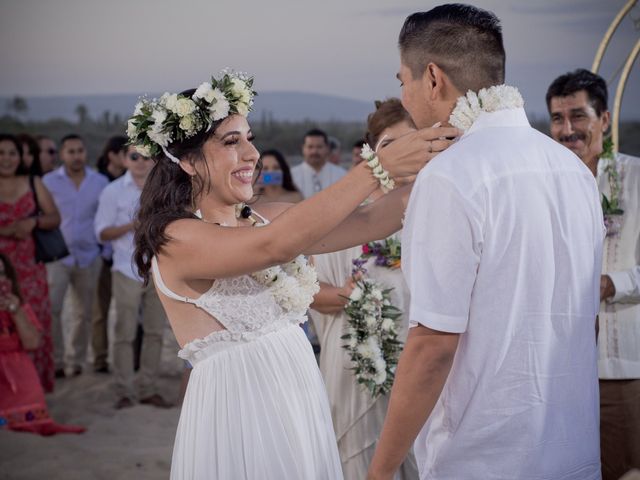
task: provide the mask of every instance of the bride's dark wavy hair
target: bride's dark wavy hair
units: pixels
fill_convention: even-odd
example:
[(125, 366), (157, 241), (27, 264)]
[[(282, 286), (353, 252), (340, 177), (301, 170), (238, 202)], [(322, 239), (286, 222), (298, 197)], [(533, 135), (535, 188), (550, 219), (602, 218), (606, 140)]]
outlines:
[[(162, 248), (170, 239), (166, 232), (166, 227), (175, 220), (189, 218), (196, 218), (193, 213), (194, 199), (203, 193), (209, 193), (211, 188), (208, 167), (203, 152), (203, 146), (215, 133), (225, 118), (214, 122), (208, 131), (202, 130), (192, 137), (171, 143), (167, 150), (174, 156), (181, 159), (188, 158), (192, 164), (203, 162), (207, 173), (203, 178), (198, 174), (192, 177), (182, 170), (180, 166), (162, 154), (153, 159), (155, 163), (146, 180), (141, 194), (139, 208), (135, 224), (134, 243), (135, 249), (133, 259), (140, 275), (147, 284), (149, 278), (152, 258), (160, 252)], [(181, 92), (183, 96), (191, 97), (196, 89), (192, 89)]]

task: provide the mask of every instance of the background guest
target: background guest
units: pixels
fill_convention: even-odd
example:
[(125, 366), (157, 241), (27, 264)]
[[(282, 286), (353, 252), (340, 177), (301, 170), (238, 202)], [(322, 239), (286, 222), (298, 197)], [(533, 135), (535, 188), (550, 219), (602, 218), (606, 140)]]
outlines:
[(52, 138), (43, 135), (39, 135), (37, 138), (39, 144), (40, 150), (40, 162), (42, 170), (43, 175), (53, 170), (57, 165), (57, 149), (56, 144)]
[(600, 292), (599, 333), (600, 421), (602, 474), (604, 480), (617, 480), (630, 469), (640, 467), (640, 342), (640, 158), (618, 153), (604, 152), (604, 136), (609, 127), (610, 115), (607, 107), (608, 93), (604, 78), (583, 69), (579, 69), (556, 78), (549, 88), (546, 97), (551, 120), (550, 132), (553, 138), (574, 152), (585, 164), (597, 179), (599, 190), (616, 207), (603, 209), (608, 230), (605, 240)]
[(16, 273), (7, 256), (0, 253), (0, 428), (49, 435), (60, 433), (81, 433), (86, 430), (82, 427), (56, 424), (49, 416), (41, 383), (33, 363), (26, 351), (37, 349), (42, 342), (42, 328), (29, 304), (23, 301)]
[(114, 370), (116, 389), (119, 399), (115, 405), (117, 409), (134, 406), (134, 399), (138, 397), (134, 389), (133, 346), (136, 335), (139, 317), (141, 312), (144, 332), (138, 377), (140, 403), (166, 408), (172, 406), (157, 393), (156, 386), (161, 357), (163, 334), (167, 319), (152, 281), (145, 285), (133, 265), (134, 242), (133, 237), (134, 221), (139, 204), (140, 195), (147, 177), (153, 166), (152, 159), (142, 155), (131, 145), (126, 150), (125, 165), (127, 172), (105, 188), (101, 195), (95, 221), (95, 231), (100, 240), (112, 242), (113, 250), (113, 260), (112, 276), (114, 297), (116, 304), (116, 321), (114, 333)]
[(323, 131), (318, 129), (312, 129), (306, 133), (302, 147), (302, 152), (304, 159), (302, 163), (292, 168), (291, 171), (294, 183), (305, 198), (309, 197), (334, 183), (344, 176), (347, 172), (343, 168), (328, 162), (330, 152), (327, 134)]
[(23, 162), (29, 171), (29, 175), (42, 176), (43, 174), (40, 159), (40, 147), (38, 142), (32, 136), (25, 133), (23, 133), (16, 136), (22, 147), (22, 158)]
[[(108, 320), (109, 310), (112, 294), (111, 268), (113, 263), (112, 258), (112, 248), (110, 242), (101, 242), (102, 248), (101, 253), (102, 263), (98, 279), (96, 297), (93, 308), (92, 331), (93, 368), (96, 373), (108, 373)], [(122, 176), (126, 170), (124, 165), (127, 147), (127, 138), (123, 136), (114, 136), (108, 139), (97, 162), (97, 170), (108, 178), (110, 182)]]
[(39, 347), (31, 352), (35, 366), (44, 389), (48, 392), (53, 391), (54, 381), (54, 368), (51, 323), (51, 311), (45, 266), (35, 261), (35, 245), (32, 232), (35, 227), (47, 230), (57, 228), (60, 223), (60, 216), (51, 195), (39, 177), (33, 177), (33, 183), (42, 212), (40, 216), (36, 216), (36, 205), (33, 191), (31, 190), (27, 168), (22, 161), (20, 142), (12, 135), (0, 134), (0, 252), (4, 253), (16, 267), (18, 279), (24, 292), (24, 298), (34, 312), (42, 329), (42, 340)]
[(302, 195), (294, 184), (292, 178), (289, 166), (285, 158), (281, 152), (274, 149), (263, 151), (261, 155), (262, 171), (256, 185), (259, 195), (256, 203), (277, 202), (297, 203), (303, 199)]
[(96, 165), (98, 172), (106, 176), (111, 182), (124, 174), (125, 170), (125, 162), (127, 146), (127, 138), (119, 135), (108, 139), (101, 154), (97, 160)]
[[(311, 315), (321, 346), (319, 364), (327, 389), (336, 436), (345, 480), (359, 480), (365, 478), (384, 421), (389, 399), (387, 394), (373, 398), (370, 392), (357, 382), (349, 352), (343, 348), (345, 341), (343, 337), (348, 326), (349, 319), (344, 309), (355, 285), (352, 277), (353, 261), (363, 254), (361, 246), (341, 251), (313, 257), (322, 290), (314, 298)], [(385, 137), (385, 145), (407, 133), (415, 131), (414, 125), (399, 99), (376, 102), (376, 111), (369, 115), (367, 125), (367, 140), (370, 145), (376, 145), (380, 138)], [(374, 257), (366, 262), (367, 277), (379, 282), (384, 289), (394, 289), (390, 292), (392, 304), (403, 312), (409, 307), (409, 292), (400, 268), (392, 269), (376, 265)], [(411, 452), (399, 470), (398, 480), (418, 479), (418, 472), (414, 456)], [(408, 332), (408, 317), (401, 317), (395, 320), (399, 341), (404, 342)], [(380, 190), (371, 196), (370, 201), (378, 198), (385, 193)], [(392, 237), (399, 239), (399, 233)]]
[(335, 137), (331, 136), (328, 137), (329, 149), (329, 156), (328, 161), (335, 165), (341, 165), (341, 142)]
[(352, 147), (351, 160), (351, 166), (352, 168), (364, 160), (360, 156), (362, 152), (362, 148), (366, 142), (365, 139), (359, 139), (354, 143)]
[[(92, 309), (95, 296), (97, 280), (101, 264), (100, 247), (93, 229), (94, 220), (100, 194), (109, 181), (106, 177), (87, 167), (86, 151), (82, 137), (72, 134), (63, 138), (60, 143), (60, 155), (63, 165), (43, 177), (43, 181), (50, 191), (59, 209), (62, 220), (61, 229), (70, 255), (47, 266), (52, 308), (55, 367), (57, 376), (64, 376), (64, 364), (65, 360), (74, 375), (79, 375), (86, 358), (88, 342), (88, 329), (91, 324)], [(75, 307), (71, 320), (71, 337), (66, 350), (63, 335), (61, 319), (64, 298), (70, 284), (72, 286)]]

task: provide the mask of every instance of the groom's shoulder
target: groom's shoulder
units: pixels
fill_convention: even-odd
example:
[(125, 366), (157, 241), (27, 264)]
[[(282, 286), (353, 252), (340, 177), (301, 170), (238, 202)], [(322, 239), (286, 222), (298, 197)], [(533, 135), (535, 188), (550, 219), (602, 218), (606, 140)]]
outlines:
[(574, 169), (584, 169), (584, 164), (569, 150), (546, 135), (527, 125), (526, 127), (504, 129), (500, 128), (485, 129), (469, 133), (433, 159), (423, 171), (421, 176), (435, 175), (447, 178), (456, 184), (477, 185), (511, 173), (515, 174), (523, 170), (543, 170), (549, 168)]

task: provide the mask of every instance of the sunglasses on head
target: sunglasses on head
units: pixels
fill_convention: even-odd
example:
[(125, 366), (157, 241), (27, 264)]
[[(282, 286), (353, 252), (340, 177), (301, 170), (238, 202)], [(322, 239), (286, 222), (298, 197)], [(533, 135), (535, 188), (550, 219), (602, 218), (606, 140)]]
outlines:
[(138, 159), (149, 160), (152, 158), (144, 156), (136, 152), (134, 152), (129, 154), (129, 159), (134, 162), (137, 161)]

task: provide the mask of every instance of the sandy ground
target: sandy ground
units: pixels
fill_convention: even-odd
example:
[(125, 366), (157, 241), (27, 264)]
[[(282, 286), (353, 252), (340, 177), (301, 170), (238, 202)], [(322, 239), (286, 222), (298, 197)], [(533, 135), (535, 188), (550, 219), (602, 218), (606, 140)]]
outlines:
[[(58, 422), (86, 426), (88, 431), (80, 435), (59, 435), (48, 437), (18, 432), (0, 431), (0, 479), (64, 479), (68, 480), (83, 479), (157, 479), (168, 478), (174, 437), (179, 415), (179, 407), (166, 410), (140, 405), (117, 411), (112, 407), (116, 399), (111, 387), (111, 375), (88, 373), (78, 377), (59, 381), (55, 392), (47, 397), (51, 415)], [(160, 381), (162, 396), (175, 402), (178, 396), (180, 376), (164, 376)]]
[[(69, 480), (126, 480), (168, 479), (174, 438), (179, 416), (179, 408), (163, 409), (140, 405), (117, 411), (113, 407), (117, 399), (113, 389), (111, 374), (94, 374), (89, 364), (82, 375), (57, 381), (54, 393), (46, 396), (51, 415), (56, 422), (86, 426), (88, 431), (80, 435), (65, 434), (48, 437), (18, 432), (0, 431), (0, 480), (64, 479)], [(158, 383), (160, 394), (174, 404), (178, 400), (183, 362), (176, 357), (178, 346), (167, 326), (162, 355), (161, 376)], [(110, 328), (112, 332), (115, 312), (112, 305)]]

